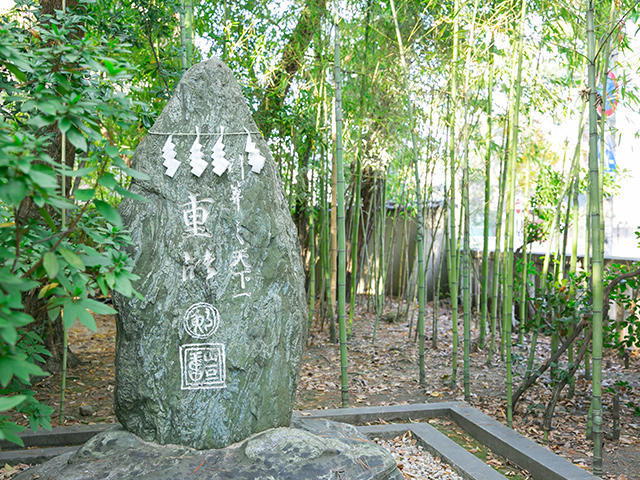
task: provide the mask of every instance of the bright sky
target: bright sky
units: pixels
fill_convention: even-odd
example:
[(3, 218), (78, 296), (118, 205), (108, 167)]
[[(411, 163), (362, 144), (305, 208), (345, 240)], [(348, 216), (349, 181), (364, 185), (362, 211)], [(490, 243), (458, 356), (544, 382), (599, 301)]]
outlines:
[[(613, 115), (607, 119), (608, 125), (616, 126), (614, 153), (618, 171), (626, 171), (618, 180), (620, 187), (619, 193), (611, 200), (605, 202), (605, 256), (640, 258), (640, 249), (634, 234), (635, 230), (640, 227), (640, 216), (637, 211), (640, 203), (640, 105), (631, 104), (629, 97), (620, 96), (620, 101)], [(549, 113), (536, 117), (535, 123), (552, 149), (562, 158), (567, 139), (570, 147), (576, 143), (578, 128), (577, 112), (582, 101), (576, 92), (564, 102), (570, 102), (569, 111), (574, 112), (564, 122), (557, 115), (549, 118)], [(637, 26), (628, 22), (626, 26), (627, 31), (631, 36), (629, 49), (618, 54), (616, 64), (610, 68), (617, 77), (619, 88), (624, 84), (627, 89), (640, 91), (640, 33)], [(582, 166), (586, 165), (588, 135), (585, 128), (582, 141)], [(558, 65), (551, 60), (547, 62), (541, 59), (541, 69), (557, 69)], [(579, 252), (583, 252), (583, 232), (580, 236)], [(498, 97), (499, 102), (506, 103), (506, 96)], [(539, 246), (540, 251), (547, 247)], [(582, 75), (579, 71), (575, 75)]]
[[(620, 134), (619, 142), (616, 146), (616, 160), (619, 167), (629, 171), (629, 176), (621, 180), (621, 193), (613, 199), (613, 216), (612, 221), (614, 240), (614, 247), (610, 253), (617, 256), (624, 255), (628, 249), (632, 249), (634, 257), (640, 257), (640, 249), (635, 241), (624, 242), (619, 247), (615, 247), (616, 227), (620, 230), (629, 227), (632, 239), (634, 230), (640, 226), (640, 216), (638, 212), (640, 201), (640, 106), (630, 106), (623, 98), (614, 114), (615, 118), (615, 124)], [(636, 32), (635, 37), (631, 39), (631, 49), (620, 56), (619, 60), (621, 65), (614, 71), (618, 77), (627, 78), (627, 82), (634, 85), (636, 89), (640, 88), (640, 33), (635, 25), (627, 25), (628, 32)]]

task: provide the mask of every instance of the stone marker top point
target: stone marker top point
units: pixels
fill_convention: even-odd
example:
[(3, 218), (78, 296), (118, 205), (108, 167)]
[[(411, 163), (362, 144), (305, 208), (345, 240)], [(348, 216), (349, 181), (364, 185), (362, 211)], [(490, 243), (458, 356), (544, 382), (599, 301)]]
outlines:
[(265, 429), (289, 425), (306, 331), (306, 308), (303, 273), (296, 230), (290, 216), (276, 165), (251, 116), (242, 93), (230, 70), (215, 58), (192, 67), (184, 75), (169, 102), (133, 156), (133, 167), (149, 175), (149, 180), (134, 181), (131, 190), (147, 199), (146, 203), (125, 198), (119, 210), (134, 242), (131, 253), (139, 280), (133, 285), (145, 299), (114, 297), (119, 312), (117, 338), (115, 411), (124, 428), (149, 441), (186, 445), (200, 449), (224, 447)]

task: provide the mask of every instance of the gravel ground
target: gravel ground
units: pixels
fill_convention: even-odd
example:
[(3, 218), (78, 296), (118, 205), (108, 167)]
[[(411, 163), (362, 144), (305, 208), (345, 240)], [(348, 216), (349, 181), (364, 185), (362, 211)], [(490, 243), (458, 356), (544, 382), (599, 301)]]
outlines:
[(390, 440), (374, 439), (375, 442), (389, 450), (399, 466), (398, 467), (407, 479), (434, 480), (463, 480), (461, 476), (454, 472), (450, 466), (439, 458), (433, 456), (419, 445), (413, 436), (408, 433)]

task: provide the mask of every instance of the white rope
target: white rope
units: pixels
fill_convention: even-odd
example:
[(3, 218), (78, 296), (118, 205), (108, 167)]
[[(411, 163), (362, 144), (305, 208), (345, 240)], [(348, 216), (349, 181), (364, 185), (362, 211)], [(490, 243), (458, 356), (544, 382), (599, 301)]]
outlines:
[[(241, 135), (254, 134), (261, 135), (261, 132), (257, 131), (247, 131), (241, 132), (229, 132), (225, 131), (224, 133), (218, 132), (205, 133), (201, 132), (198, 134), (201, 136), (216, 136), (225, 135), (223, 136), (232, 135)], [(180, 136), (196, 136), (198, 133), (191, 133), (169, 132), (164, 132), (148, 131), (147, 134), (156, 135), (167, 135)]]

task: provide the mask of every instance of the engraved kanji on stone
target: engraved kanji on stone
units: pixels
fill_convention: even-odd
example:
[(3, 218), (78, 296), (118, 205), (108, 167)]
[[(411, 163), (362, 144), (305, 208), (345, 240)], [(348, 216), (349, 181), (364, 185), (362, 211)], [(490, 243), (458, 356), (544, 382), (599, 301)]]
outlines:
[(234, 204), (236, 208), (236, 213), (240, 214), (240, 201), (242, 197), (241, 189), (237, 186), (232, 185), (231, 188), (231, 199)]
[(195, 275), (195, 269), (198, 265), (199, 261), (192, 257), (189, 252), (184, 252), (184, 262), (182, 270), (182, 278), (183, 282), (189, 280), (193, 280)]
[(240, 224), (237, 220), (235, 223), (235, 230), (236, 240), (241, 244), (239, 245), (244, 245), (245, 243), (240, 231)]
[(226, 388), (225, 360), (225, 349), (224, 344), (214, 343), (207, 343), (203, 344), (186, 344), (180, 346), (181, 390), (189, 390)]
[(189, 193), (188, 192), (189, 202), (180, 206), (184, 209), (183, 214), (183, 221), (187, 228), (188, 236), (194, 236), (211, 237), (211, 234), (207, 232), (205, 224), (209, 216), (211, 206), (214, 202), (213, 199), (209, 198), (198, 200), (196, 195)]
[[(248, 259), (247, 248), (239, 250), (233, 252), (231, 261), (230, 266), (233, 275), (239, 277), (240, 282), (240, 286), (243, 291), (246, 287), (246, 283), (249, 279), (248, 274), (252, 273), (251, 272), (251, 267), (248, 261)], [(250, 296), (249, 293), (243, 293), (235, 296), (247, 295), (245, 296)]]
[(204, 258), (200, 259), (187, 252), (183, 252), (184, 262), (182, 269), (182, 278), (183, 282), (186, 281), (194, 280), (197, 266), (203, 265), (206, 272), (206, 280), (213, 278), (217, 273), (217, 271), (213, 264), (215, 260), (215, 256), (207, 248), (204, 254)]
[(211, 252), (207, 249), (204, 256), (203, 263), (205, 267), (206, 271), (206, 280), (213, 278), (217, 273), (217, 271), (213, 265), (215, 258)]
[(186, 332), (191, 336), (198, 339), (205, 339), (212, 335), (219, 328), (219, 314), (216, 308), (210, 304), (203, 302), (198, 302), (190, 307), (185, 314), (183, 320), (183, 326)]

